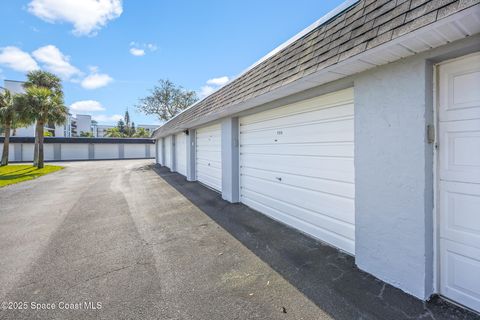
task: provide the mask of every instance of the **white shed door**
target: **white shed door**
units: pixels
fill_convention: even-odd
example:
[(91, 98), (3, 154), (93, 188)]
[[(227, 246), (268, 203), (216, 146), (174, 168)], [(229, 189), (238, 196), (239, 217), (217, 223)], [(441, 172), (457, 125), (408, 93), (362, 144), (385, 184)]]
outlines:
[(222, 187), (222, 174), (221, 151), (221, 125), (219, 124), (214, 125), (197, 129), (196, 140), (196, 174), (197, 180), (216, 190), (221, 191)]
[(447, 297), (475, 310), (480, 311), (480, 88), (480, 55), (476, 54), (444, 64), (439, 66), (439, 135), (438, 139), (439, 147), (439, 205), (440, 213), (439, 217), (440, 259), (440, 293)]
[(158, 164), (163, 165), (163, 161), (162, 157), (163, 151), (163, 138), (161, 138), (156, 141), (157, 145), (157, 153), (156, 158)]
[(241, 202), (273, 218), (300, 230), (347, 252), (353, 254), (355, 250), (354, 209), (354, 118), (353, 89), (346, 89), (341, 91), (240, 118), (240, 192)]
[(165, 163), (164, 165), (170, 169), (172, 169), (172, 136), (168, 136), (164, 138), (164, 144), (165, 152), (164, 150), (165, 159)]
[(182, 132), (183, 133), (176, 134), (175, 137), (175, 153), (176, 151), (175, 159), (176, 163), (175, 168), (177, 172), (185, 176), (186, 176), (187, 167), (186, 140), (186, 134)]

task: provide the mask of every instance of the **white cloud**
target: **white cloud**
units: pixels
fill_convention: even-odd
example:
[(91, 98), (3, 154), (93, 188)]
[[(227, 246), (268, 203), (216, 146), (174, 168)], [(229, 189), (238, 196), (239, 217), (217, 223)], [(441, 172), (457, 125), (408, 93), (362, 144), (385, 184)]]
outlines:
[(122, 116), (117, 114), (111, 115), (105, 115), (101, 114), (103, 115), (96, 115), (92, 116), (93, 120), (95, 120), (100, 123), (115, 123), (122, 119), (123, 118)]
[(129, 52), (133, 55), (136, 56), (144, 56), (145, 54), (145, 50), (137, 48), (130, 48)]
[(221, 76), (223, 77), (214, 78), (207, 80), (207, 83), (208, 85), (221, 86), (225, 85), (229, 80), (229, 77), (225, 76)]
[(92, 112), (105, 111), (105, 109), (100, 102), (93, 100), (84, 100), (82, 101), (78, 101), (74, 103), (70, 106), (70, 110), (76, 112)]
[(0, 64), (4, 65), (16, 71), (22, 72), (26, 72), (34, 70), (39, 69), (37, 62), (35, 61), (29, 53), (25, 52), (18, 48), (11, 46), (7, 46), (9, 47), (0, 48)]
[(35, 50), (32, 54), (35, 59), (43, 64), (43, 67), (47, 70), (56, 74), (64, 79), (68, 79), (75, 75), (81, 75), (81, 71), (69, 63), (70, 58), (62, 53), (58, 48), (52, 45), (48, 45)]
[(94, 35), (110, 21), (119, 17), (123, 13), (122, 0), (36, 0), (32, 0), (28, 5), (28, 11), (39, 18), (49, 23), (64, 22), (70, 23), (74, 25), (73, 33), (78, 36), (85, 35)]
[(98, 67), (90, 67), (90, 72), (92, 73), (82, 80), (81, 85), (83, 88), (88, 89), (95, 89), (100, 88), (106, 86), (113, 81), (113, 78), (111, 77), (107, 74), (102, 74), (98, 72)]
[(157, 50), (158, 49), (157, 45), (150, 43), (149, 42), (146, 46), (149, 50), (153, 52)]
[(130, 42), (130, 47), (131, 47), (129, 51), (132, 55), (137, 56), (143, 56), (145, 55), (147, 50), (151, 52), (155, 52), (158, 48), (156, 44), (150, 43), (140, 43), (133, 41)]
[(215, 92), (216, 88), (215, 88), (211, 86), (205, 85), (207, 86), (202, 86), (198, 94), (200, 98), (203, 98)]
[(224, 85), (229, 82), (229, 77), (227, 76), (221, 76), (223, 77), (213, 78), (206, 81), (206, 85), (202, 86), (198, 92), (198, 94), (201, 99), (211, 94), (220, 88)]

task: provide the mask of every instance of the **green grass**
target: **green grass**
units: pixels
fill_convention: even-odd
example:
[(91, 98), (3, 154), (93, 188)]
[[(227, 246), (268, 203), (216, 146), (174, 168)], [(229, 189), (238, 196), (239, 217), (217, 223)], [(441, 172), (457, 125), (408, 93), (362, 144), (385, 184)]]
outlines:
[(0, 167), (0, 188), (9, 185), (17, 183), (28, 180), (31, 180), (50, 173), (63, 169), (64, 167), (61, 166), (45, 165), (45, 167), (41, 169), (37, 169), (31, 165), (8, 165)]

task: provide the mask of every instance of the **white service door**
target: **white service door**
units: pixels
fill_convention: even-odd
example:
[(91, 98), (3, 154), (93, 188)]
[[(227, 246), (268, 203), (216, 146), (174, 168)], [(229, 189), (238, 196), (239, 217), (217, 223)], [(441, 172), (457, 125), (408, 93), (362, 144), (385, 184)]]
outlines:
[(163, 151), (163, 138), (161, 138), (156, 141), (157, 145), (157, 154), (156, 159), (158, 164), (163, 165), (163, 161), (162, 157)]
[(197, 180), (218, 191), (222, 191), (222, 174), (221, 151), (221, 124), (214, 125), (197, 129), (196, 136), (196, 174)]
[(186, 147), (187, 149), (186, 142), (186, 134), (182, 132), (183, 133), (176, 134), (175, 137), (175, 158), (176, 166), (175, 164), (176, 172), (177, 172), (185, 176), (186, 176), (187, 172), (187, 158)]
[(480, 54), (476, 54), (440, 65), (439, 70), (439, 134), (438, 138), (439, 152), (438, 164), (439, 190), (439, 197), (440, 283), (440, 293), (448, 298), (475, 310), (480, 312)]
[(355, 250), (354, 177), (354, 114), (353, 89), (346, 89), (341, 91), (240, 118), (240, 198), (243, 203), (275, 219), (300, 230), (349, 253), (354, 254)]
[(170, 169), (172, 169), (172, 136), (168, 136), (164, 138), (164, 144), (165, 152), (164, 150), (165, 158), (165, 163), (164, 165)]

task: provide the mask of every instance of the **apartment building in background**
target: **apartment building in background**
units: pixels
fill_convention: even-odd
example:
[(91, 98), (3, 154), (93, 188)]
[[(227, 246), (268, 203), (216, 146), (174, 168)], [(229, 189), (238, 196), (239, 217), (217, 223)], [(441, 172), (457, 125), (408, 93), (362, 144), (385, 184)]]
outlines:
[[(70, 112), (65, 123), (61, 125), (47, 124), (44, 128), (45, 132), (50, 132), (53, 137), (80, 137), (85, 133), (89, 132), (95, 137), (105, 137), (108, 129), (115, 127), (117, 125), (99, 125), (97, 121), (93, 120), (91, 115), (77, 114), (74, 117)], [(25, 92), (22, 81), (8, 80), (4, 80), (4, 87), (0, 87), (0, 90), (6, 89), (13, 93), (20, 94)], [(17, 128), (15, 131), (15, 136), (22, 137), (31, 137), (35, 136), (35, 124), (30, 125), (30, 126), (22, 128)], [(151, 133), (159, 126), (157, 125), (138, 125), (137, 128), (144, 128)]]

